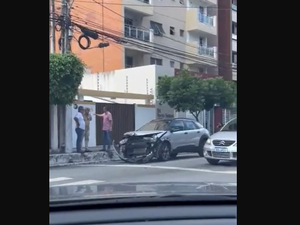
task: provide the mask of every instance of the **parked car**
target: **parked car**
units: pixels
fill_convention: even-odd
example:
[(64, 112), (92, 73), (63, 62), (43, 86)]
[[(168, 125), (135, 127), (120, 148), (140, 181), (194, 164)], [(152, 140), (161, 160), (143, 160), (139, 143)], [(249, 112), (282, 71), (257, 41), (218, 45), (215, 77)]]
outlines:
[(172, 119), (159, 119), (153, 120), (143, 126), (138, 130), (125, 133), (123, 139), (119, 142), (120, 151), (124, 157), (128, 158), (142, 155), (146, 155), (149, 150), (157, 138), (161, 139), (161, 143), (155, 157), (162, 161), (166, 161), (177, 156), (178, 153), (187, 152), (194, 152), (203, 157), (203, 147), (209, 137), (209, 132), (199, 123), (191, 119), (183, 118), (174, 118)]
[(204, 146), (204, 156), (208, 162), (209, 163), (213, 165), (217, 165), (218, 164), (220, 160), (233, 161), (237, 161), (237, 118), (234, 118), (222, 127), (220, 131), (212, 135), (211, 136), (206, 142)]

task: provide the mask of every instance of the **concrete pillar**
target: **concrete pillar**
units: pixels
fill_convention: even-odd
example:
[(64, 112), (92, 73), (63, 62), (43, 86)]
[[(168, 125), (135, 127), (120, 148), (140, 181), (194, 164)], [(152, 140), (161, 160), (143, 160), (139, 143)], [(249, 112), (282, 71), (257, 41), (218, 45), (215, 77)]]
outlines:
[(65, 106), (65, 152), (67, 153), (71, 153), (73, 151), (72, 136), (73, 132), (72, 127), (73, 122), (72, 113), (72, 105), (69, 105)]
[(59, 106), (59, 115), (58, 113), (59, 119), (59, 146), (61, 147), (65, 145), (65, 115), (64, 117), (65, 113), (65, 109), (64, 106)]
[(51, 149), (54, 150), (58, 150), (58, 113), (57, 106), (55, 105), (50, 105), (50, 120), (51, 126), (50, 124), (51, 134)]

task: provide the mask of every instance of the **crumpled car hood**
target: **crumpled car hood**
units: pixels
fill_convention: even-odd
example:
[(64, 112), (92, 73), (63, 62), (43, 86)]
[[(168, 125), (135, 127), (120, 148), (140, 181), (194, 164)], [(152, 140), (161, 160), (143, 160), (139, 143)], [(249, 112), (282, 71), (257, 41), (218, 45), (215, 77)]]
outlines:
[(166, 131), (129, 131), (131, 132), (126, 132), (124, 135), (124, 137), (135, 136), (145, 136), (159, 134), (164, 132)]

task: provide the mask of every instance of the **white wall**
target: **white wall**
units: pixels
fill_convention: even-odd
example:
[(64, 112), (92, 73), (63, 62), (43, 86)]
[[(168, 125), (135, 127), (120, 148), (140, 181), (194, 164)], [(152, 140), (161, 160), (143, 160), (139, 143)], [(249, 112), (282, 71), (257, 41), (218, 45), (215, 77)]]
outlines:
[(135, 105), (135, 128), (136, 130), (143, 126), (143, 125), (156, 118), (156, 111), (155, 107), (143, 106), (139, 105)]
[[(96, 145), (96, 119), (94, 115), (93, 115), (95, 112), (96, 111), (95, 104), (92, 103), (78, 102), (78, 106), (82, 106), (86, 108), (87, 107), (91, 109), (92, 120), (90, 124), (90, 128), (89, 147), (95, 147)], [(73, 103), (72, 116), (72, 121), (74, 121), (72, 125), (72, 138), (73, 148), (76, 148), (76, 142), (77, 136), (75, 131), (76, 125), (74, 120), (73, 119), (78, 111), (78, 109), (75, 109)], [(84, 141), (83, 139), (83, 145), (82, 145), (84, 148)]]
[[(156, 95), (156, 84), (159, 76), (174, 76), (174, 69), (172, 68), (154, 65), (147, 65), (149, 66), (144, 66), (125, 69), (93, 74), (85, 74), (81, 83), (81, 88), (84, 89), (99, 90), (106, 91), (130, 93), (145, 94), (151, 94)], [(145, 100), (125, 99), (111, 99), (117, 103), (138, 104), (145, 104)], [(155, 101), (152, 102), (154, 105)]]
[[(156, 100), (157, 91), (156, 93), (156, 87), (159, 77), (167, 75), (168, 76), (174, 76), (175, 72), (173, 68), (155, 65), (147, 65), (149, 66), (144, 66), (125, 69), (101, 73), (93, 74), (85, 74), (82, 83), (81, 88), (86, 89), (92, 89), (87, 87), (93, 87), (93, 90), (99, 90), (117, 92), (144, 94), (151, 94), (155, 96), (154, 100), (150, 103), (156, 106), (156, 109), (160, 109), (160, 114), (169, 117), (174, 116), (174, 110), (167, 105), (160, 106)], [(117, 103), (134, 104), (145, 104), (145, 100), (125, 99), (109, 99), (112, 101)], [(161, 118), (158, 111), (156, 111), (156, 118)], [(185, 117), (184, 113), (180, 113), (180, 117)], [(95, 88), (99, 86), (99, 89)], [(93, 76), (97, 78), (93, 78)]]

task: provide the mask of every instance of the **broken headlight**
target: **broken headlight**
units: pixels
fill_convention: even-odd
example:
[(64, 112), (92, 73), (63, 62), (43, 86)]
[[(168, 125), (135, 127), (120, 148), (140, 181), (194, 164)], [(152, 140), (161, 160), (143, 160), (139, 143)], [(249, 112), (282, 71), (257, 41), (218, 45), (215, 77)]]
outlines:
[(157, 139), (157, 135), (153, 135), (152, 137), (144, 137), (143, 139), (148, 141), (151, 142), (156, 142)]
[(126, 138), (122, 140), (118, 143), (121, 145), (123, 145), (127, 143), (128, 139)]

